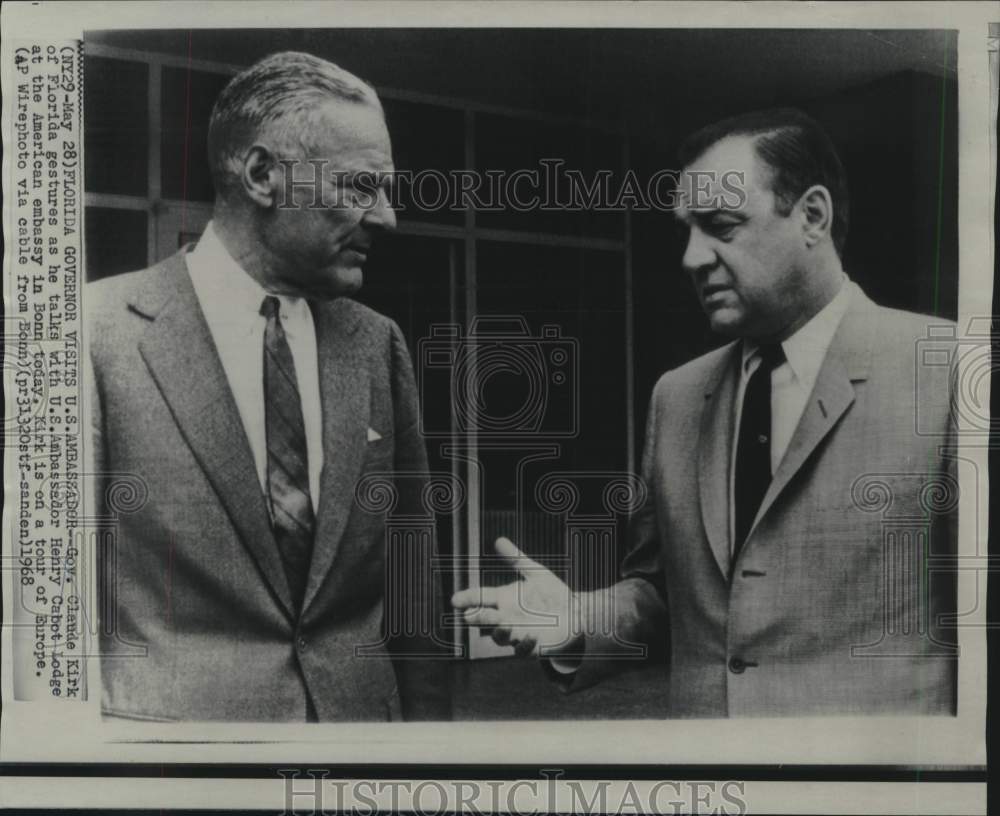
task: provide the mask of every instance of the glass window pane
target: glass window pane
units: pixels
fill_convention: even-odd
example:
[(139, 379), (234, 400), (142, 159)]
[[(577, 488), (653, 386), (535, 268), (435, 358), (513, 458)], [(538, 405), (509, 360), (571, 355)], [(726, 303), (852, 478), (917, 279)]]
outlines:
[(419, 338), (429, 336), (432, 325), (449, 322), (451, 313), (451, 286), (453, 257), (457, 254), (453, 241), (394, 233), (376, 237), (364, 270), (364, 284), (354, 298), (391, 318), (399, 324), (413, 351)]
[(207, 156), (207, 132), (210, 115), (216, 98), (231, 77), (227, 75), (178, 68), (164, 67), (162, 73), (161, 152), (161, 183), (163, 197), (189, 201), (212, 201), (214, 196)]
[[(511, 340), (512, 349), (527, 344), (543, 351), (546, 382), (537, 384), (545, 393), (544, 417), (537, 425), (537, 430), (514, 435), (524, 439), (573, 437), (562, 446), (564, 459), (580, 467), (609, 469), (623, 466), (626, 460), (625, 387), (626, 354), (624, 265), (621, 253), (482, 241), (477, 246), (477, 306), (480, 321), (501, 315), (522, 318), (529, 334), (527, 340), (514, 336)], [(575, 358), (578, 374), (553, 363), (548, 355), (559, 350)], [(496, 393), (497, 400), (516, 401), (519, 392), (512, 382)], [(555, 375), (562, 370), (571, 381), (565, 393), (557, 384)], [(497, 404), (497, 416), (514, 415), (514, 405)], [(528, 383), (521, 383), (526, 396)]]
[(393, 146), (394, 163), (398, 171), (406, 172), (414, 182), (410, 183), (401, 178), (397, 188), (399, 208), (397, 214), (400, 220), (408, 220), (460, 224), (464, 216), (460, 208), (452, 208), (451, 172), (464, 166), (464, 115), (462, 111), (425, 104), (393, 99), (382, 99)]
[(479, 212), (477, 222), (479, 226), (591, 237), (621, 238), (624, 230), (624, 210), (612, 208), (622, 183), (622, 136), (575, 125), (553, 124), (491, 114), (477, 114), (475, 120), (475, 152), (477, 169), (484, 174), (495, 173), (504, 180), (502, 195), (505, 208), (502, 212)]
[(85, 219), (86, 259), (86, 277), (89, 282), (121, 273), (138, 270), (147, 266), (147, 239), (148, 219), (147, 212), (140, 210), (126, 210), (98, 207), (86, 207)]
[(148, 189), (148, 67), (144, 64), (100, 57), (86, 56), (84, 65), (85, 191), (90, 192), (146, 196)]
[[(499, 446), (480, 445), (484, 502), (480, 535), (484, 552), (488, 554), (497, 535), (522, 536), (521, 548), (540, 561), (557, 563), (567, 555), (568, 517), (546, 505), (542, 497), (545, 478), (564, 473), (580, 492), (573, 514), (605, 518), (604, 530), (590, 549), (569, 554), (572, 573), (563, 576), (580, 587), (594, 587), (614, 578), (625, 517), (607, 510), (604, 490), (610, 474), (625, 472), (628, 456), (626, 370), (630, 364), (626, 342), (624, 264), (621, 253), (480, 241), (477, 254), (477, 335), (470, 335), (466, 342), (479, 356), (465, 367), (455, 386), (469, 396), (459, 407), (474, 416), (476, 426), (490, 430), (479, 437), (501, 442)], [(512, 576), (493, 571), (480, 577), (485, 585), (503, 583)]]

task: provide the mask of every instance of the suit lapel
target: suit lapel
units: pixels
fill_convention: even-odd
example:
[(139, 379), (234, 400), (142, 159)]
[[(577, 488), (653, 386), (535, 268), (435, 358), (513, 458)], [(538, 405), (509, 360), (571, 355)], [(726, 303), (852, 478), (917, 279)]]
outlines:
[(787, 449), (762, 500), (754, 525), (758, 524), (817, 447), (831, 431), (855, 401), (855, 391), (853, 383), (867, 379), (870, 366), (871, 351), (874, 347), (877, 322), (876, 305), (856, 286), (852, 294), (852, 303), (836, 332), (825, 357), (812, 392)]
[(324, 459), (321, 481), (314, 549), (303, 609), (307, 608), (325, 579), (339, 550), (343, 533), (353, 506), (356, 486), (366, 452), (370, 394), (369, 369), (362, 357), (367, 345), (354, 335), (358, 325), (356, 311), (350, 308), (350, 301), (340, 300), (315, 305), (313, 311), (316, 328), (321, 397)]
[(729, 472), (733, 435), (732, 419), (736, 388), (737, 362), (739, 358), (739, 343), (734, 343), (723, 357), (715, 376), (706, 389), (700, 427), (698, 470), (700, 501), (703, 523), (711, 550), (723, 576), (729, 575), (730, 541), (729, 517), (730, 511)]
[(180, 430), (227, 512), (240, 537), (252, 554), (265, 578), (289, 615), (295, 618), (290, 592), (271, 529), (251, 449), (212, 338), (188, 275), (183, 256), (178, 254), (165, 263), (161, 288), (133, 304), (133, 308), (153, 321), (139, 345), (140, 351)]

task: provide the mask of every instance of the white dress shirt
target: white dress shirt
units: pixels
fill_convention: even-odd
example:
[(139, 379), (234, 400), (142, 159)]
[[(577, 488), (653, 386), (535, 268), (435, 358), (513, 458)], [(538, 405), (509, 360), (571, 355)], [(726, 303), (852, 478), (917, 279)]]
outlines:
[[(263, 374), (263, 347), (266, 318), (259, 313), (263, 300), (269, 293), (238, 265), (223, 245), (210, 221), (197, 245), (186, 257), (189, 274), (217, 350), (254, 457), (258, 478), (263, 492), (267, 491), (267, 456)], [(280, 302), (280, 319), (293, 357), (304, 422), (307, 451), (309, 486), (314, 512), (318, 508), (320, 477), (323, 465), (322, 420), (316, 334), (311, 312), (306, 299), (275, 295)]]
[[(833, 299), (808, 322), (780, 344), (786, 360), (774, 369), (771, 376), (771, 439), (770, 455), (772, 475), (778, 468), (806, 406), (834, 335), (848, 307), (856, 285), (845, 277), (843, 284)], [(729, 477), (729, 505), (730, 553), (735, 543), (735, 465), (743, 400), (749, 379), (761, 362), (758, 346), (751, 341), (744, 341), (742, 348), (742, 367), (734, 406), (733, 445), (731, 451)]]

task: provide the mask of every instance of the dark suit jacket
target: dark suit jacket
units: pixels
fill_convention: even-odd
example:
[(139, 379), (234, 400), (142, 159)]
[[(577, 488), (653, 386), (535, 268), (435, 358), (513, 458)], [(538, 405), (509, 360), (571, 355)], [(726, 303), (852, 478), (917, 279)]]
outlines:
[[(941, 450), (952, 435), (950, 367), (918, 365), (918, 342), (927, 336), (927, 326), (945, 321), (878, 307), (858, 290), (835, 336), (806, 408), (730, 576), (728, 480), (740, 346), (733, 342), (662, 376), (650, 403), (643, 470), (650, 497), (635, 519), (633, 546), (623, 566), (623, 580), (612, 589), (617, 636), (588, 638), (587, 655), (621, 653), (622, 641), (670, 646), (670, 709), (675, 716), (748, 716), (874, 713), (954, 713), (956, 673), (954, 638), (939, 615), (954, 611), (955, 572), (935, 570), (936, 559), (954, 551), (957, 492), (952, 459)], [(586, 659), (572, 686), (583, 687), (609, 669), (614, 662)]]
[[(97, 494), (97, 512), (114, 519), (102, 564), (102, 701), (107, 714), (143, 719), (304, 721), (310, 696), (319, 720), (448, 719), (451, 708), (443, 661), (413, 656), (443, 653), (418, 622), (431, 619), (431, 594), (425, 587), (403, 592), (405, 581), (418, 576), (412, 563), (401, 581), (387, 543), (384, 509), (356, 497), (359, 480), (377, 473), (396, 473), (397, 508), (420, 508), (428, 463), (418, 428), (417, 398), (410, 358), (396, 324), (348, 298), (315, 305), (325, 463), (321, 481), (313, 559), (301, 615), (293, 607), (246, 434), (180, 252), (155, 267), (87, 286), (95, 469), (102, 477)], [(383, 639), (386, 604), (394, 604), (390, 618), (411, 621), (408, 635)], [(427, 567), (432, 543), (425, 535), (406, 556)], [(382, 436), (370, 442), (369, 427)]]

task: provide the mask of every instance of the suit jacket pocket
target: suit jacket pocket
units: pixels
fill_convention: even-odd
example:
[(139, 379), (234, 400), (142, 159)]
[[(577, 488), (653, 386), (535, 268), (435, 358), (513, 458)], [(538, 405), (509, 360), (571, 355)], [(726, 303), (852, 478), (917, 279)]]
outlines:
[(394, 439), (390, 434), (379, 439), (368, 441), (366, 447), (365, 470), (390, 470), (392, 466), (394, 450)]

